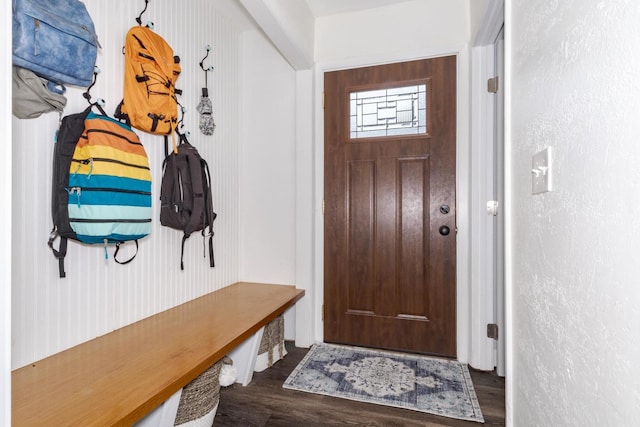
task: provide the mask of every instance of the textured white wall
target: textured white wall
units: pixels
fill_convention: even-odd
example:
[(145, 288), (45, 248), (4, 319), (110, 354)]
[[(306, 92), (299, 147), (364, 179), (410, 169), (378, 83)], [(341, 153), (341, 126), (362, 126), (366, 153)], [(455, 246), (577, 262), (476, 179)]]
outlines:
[(248, 31), (243, 36), (243, 91), (244, 117), (246, 125), (242, 127), (241, 166), (242, 170), (240, 216), (240, 243), (242, 250), (240, 257), (240, 278), (245, 281), (265, 281), (273, 283), (296, 284), (296, 235), (295, 231), (296, 219), (296, 73), (269, 41), (259, 31)]
[[(182, 72), (177, 84), (184, 92), (180, 100), (187, 109), (183, 131), (191, 131), (191, 141), (209, 163), (213, 181), (214, 209), (219, 215), (215, 223), (216, 269), (211, 269), (202, 255), (202, 237), (193, 235), (187, 242), (185, 249), (185, 272), (179, 270), (181, 232), (161, 226), (159, 222), (159, 195), (164, 138), (138, 131), (150, 159), (153, 178), (154, 223), (151, 236), (140, 241), (140, 249), (136, 259), (126, 266), (116, 265), (112, 259), (105, 263), (103, 248), (82, 246), (71, 241), (66, 262), (67, 279), (58, 279), (57, 264), (46, 243), (51, 228), (50, 205), (51, 165), (54, 133), (57, 127), (57, 116), (50, 113), (37, 119), (27, 120), (13, 119), (13, 144), (12, 251), (13, 258), (12, 303), (12, 367), (16, 368), (231, 283), (238, 279), (239, 227), (239, 156), (241, 116), (241, 32), (207, 0), (190, 1), (188, 8), (176, 1), (157, 0), (150, 3), (142, 22), (153, 21), (157, 32), (167, 40), (181, 58)], [(144, 5), (122, 0), (107, 2), (87, 0), (86, 4), (94, 20), (102, 48), (97, 63), (102, 71), (91, 95), (106, 99), (106, 110), (111, 113), (122, 97), (123, 42), (125, 34)], [(216, 68), (209, 76), (209, 92), (212, 99), (217, 127), (212, 137), (206, 137), (199, 132), (196, 108), (204, 81), (204, 74), (198, 65), (205, 53), (207, 43), (213, 47), (206, 64)], [(70, 87), (67, 93), (68, 103), (65, 114), (77, 112), (87, 106), (80, 89)]]
[[(512, 317), (512, 419), (517, 426), (636, 426), (640, 417), (640, 347), (637, 343), (640, 332), (640, 261), (640, 201), (640, 143), (640, 81), (638, 23), (640, 19), (640, 3), (628, 0), (513, 0), (511, 19), (512, 36), (511, 139), (513, 236), (511, 306)], [(531, 196), (531, 156), (548, 145), (554, 148), (554, 192)]]

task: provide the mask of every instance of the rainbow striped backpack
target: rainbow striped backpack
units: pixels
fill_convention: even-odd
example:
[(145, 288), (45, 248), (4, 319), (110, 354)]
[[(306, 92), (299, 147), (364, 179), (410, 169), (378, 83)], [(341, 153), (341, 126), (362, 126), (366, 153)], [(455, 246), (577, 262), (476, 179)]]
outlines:
[[(85, 111), (64, 117), (59, 130), (54, 151), (53, 172), (52, 207), (53, 228), (49, 241), (49, 246), (58, 260), (60, 277), (65, 277), (64, 261), (68, 238), (82, 243), (103, 245), (107, 256), (107, 246), (115, 244), (114, 260), (120, 264), (128, 264), (137, 254), (138, 240), (148, 235), (151, 230), (152, 205), (151, 194), (151, 176), (147, 154), (138, 137), (128, 125), (107, 116), (100, 107), (102, 114), (94, 114), (89, 106)], [(135, 241), (136, 252), (126, 261), (117, 260), (120, 245), (127, 241)], [(54, 242), (59, 236), (60, 242), (58, 249), (54, 249)]]

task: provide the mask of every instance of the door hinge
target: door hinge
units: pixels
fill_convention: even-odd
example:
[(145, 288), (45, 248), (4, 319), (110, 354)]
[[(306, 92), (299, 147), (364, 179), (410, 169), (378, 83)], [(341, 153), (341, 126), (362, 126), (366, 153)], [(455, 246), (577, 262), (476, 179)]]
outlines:
[(325, 109), (325, 93), (323, 90), (322, 95), (322, 108)]
[(492, 78), (488, 79), (487, 84), (487, 89), (489, 93), (497, 93), (499, 88), (499, 77), (497, 76)]
[(325, 213), (325, 199), (323, 199), (322, 202), (322, 215), (326, 214)]
[(490, 324), (487, 324), (487, 337), (493, 339), (498, 339), (498, 325), (494, 323)]
[(321, 311), (322, 309), (321, 316), (323, 322), (325, 318), (325, 306), (326, 305), (322, 304), (322, 308)]

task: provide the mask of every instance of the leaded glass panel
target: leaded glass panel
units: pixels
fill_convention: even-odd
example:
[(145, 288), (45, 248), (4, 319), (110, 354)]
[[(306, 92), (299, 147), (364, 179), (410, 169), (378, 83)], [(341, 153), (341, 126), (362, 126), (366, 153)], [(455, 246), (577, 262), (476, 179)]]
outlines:
[(426, 84), (415, 85), (350, 93), (350, 135), (351, 139), (404, 135), (418, 135), (427, 133)]

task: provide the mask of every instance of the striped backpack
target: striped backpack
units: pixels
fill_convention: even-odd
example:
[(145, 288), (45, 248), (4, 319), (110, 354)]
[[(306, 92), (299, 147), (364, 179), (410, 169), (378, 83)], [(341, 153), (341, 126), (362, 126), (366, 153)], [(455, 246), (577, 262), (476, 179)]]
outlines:
[[(63, 117), (54, 150), (53, 173), (52, 206), (53, 229), (48, 243), (59, 263), (59, 277), (65, 277), (64, 263), (68, 238), (82, 243), (105, 245), (105, 257), (107, 245), (115, 244), (114, 260), (120, 264), (127, 264), (137, 255), (138, 240), (148, 235), (151, 229), (151, 176), (147, 154), (138, 137), (129, 126), (109, 117), (100, 109), (102, 114), (92, 113), (91, 106), (82, 112)], [(119, 261), (117, 257), (120, 246), (124, 241), (135, 241), (136, 253), (127, 261)], [(55, 249), (53, 243), (60, 236), (59, 248)]]

